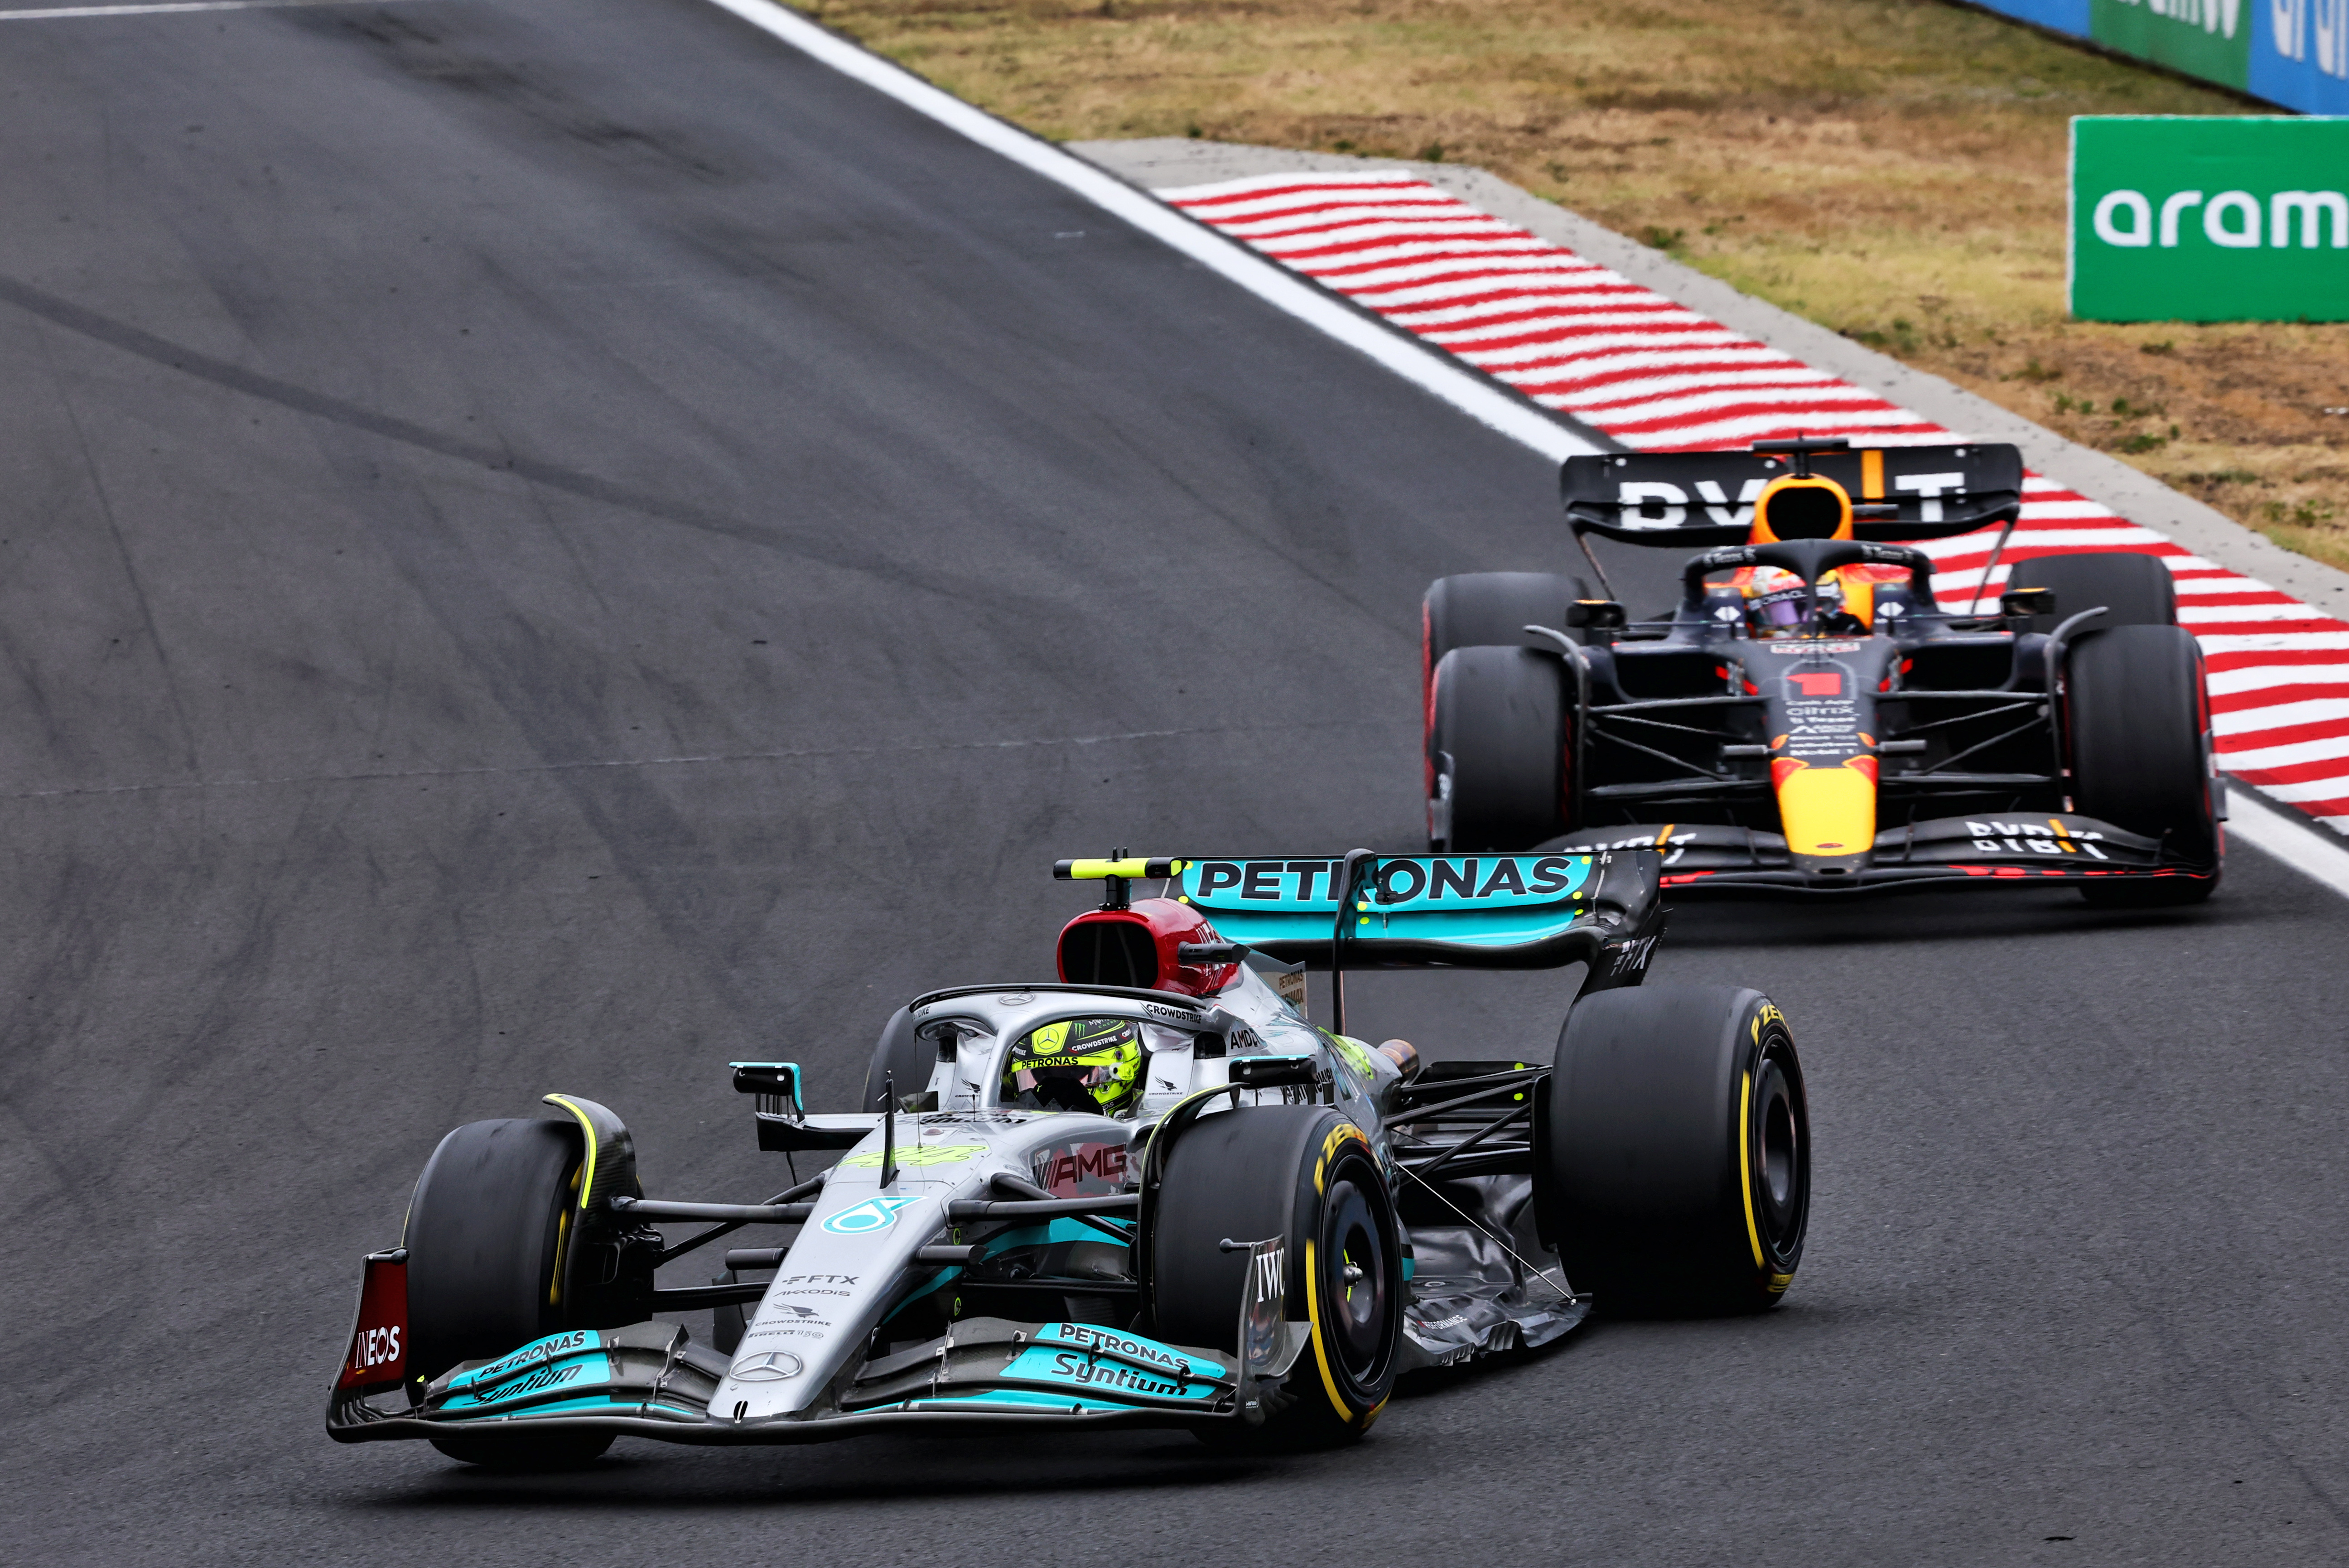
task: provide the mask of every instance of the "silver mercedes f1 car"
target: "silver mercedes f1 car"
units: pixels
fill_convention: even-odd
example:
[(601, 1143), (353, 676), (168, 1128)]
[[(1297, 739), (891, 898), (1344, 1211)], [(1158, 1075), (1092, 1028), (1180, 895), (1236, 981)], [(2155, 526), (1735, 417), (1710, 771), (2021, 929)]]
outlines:
[[(1241, 1448), (1345, 1440), (1370, 1428), (1402, 1374), (1552, 1341), (1600, 1310), (1692, 1314), (1764, 1309), (1789, 1286), (1802, 1253), (1808, 1205), (1808, 1127), (1801, 1070), (1781, 1011), (1752, 990), (1640, 986), (1662, 925), (1657, 854), (1641, 851), (1518, 856), (1125, 858), (1061, 863), (1058, 876), (1100, 883), (1107, 896), (1061, 931), (1056, 983), (956, 988), (916, 998), (884, 1029), (857, 1111), (809, 1115), (792, 1063), (733, 1063), (763, 1150), (837, 1157), (824, 1172), (752, 1204), (652, 1199), (641, 1190), (630, 1134), (610, 1109), (574, 1095), (548, 1095), (554, 1116), (469, 1123), (444, 1137), (414, 1187), (401, 1246), (367, 1257), (357, 1322), (326, 1415), (337, 1441), (422, 1438), (463, 1462), (530, 1469), (587, 1461), (621, 1435), (698, 1444), (802, 1443), (880, 1430), (1160, 1426)], [(1350, 1035), (1344, 974), (1369, 969), (1556, 967), (1588, 966), (1551, 1059), (1421, 1062), (1413, 1045)], [(712, 1283), (660, 1284), (662, 1267), (749, 1229), (779, 1240), (728, 1251)], [(1307, 1016), (1306, 969), (1330, 971), (1327, 1024)], [(675, 1319), (709, 1312), (708, 1338)]]

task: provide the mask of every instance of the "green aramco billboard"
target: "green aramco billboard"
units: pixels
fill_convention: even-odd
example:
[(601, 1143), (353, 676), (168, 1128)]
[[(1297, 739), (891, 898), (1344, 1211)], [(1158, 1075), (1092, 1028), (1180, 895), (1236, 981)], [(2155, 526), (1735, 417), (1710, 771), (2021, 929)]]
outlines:
[(2069, 302), (2075, 317), (2108, 321), (2349, 320), (2349, 117), (2077, 117), (2072, 122)]

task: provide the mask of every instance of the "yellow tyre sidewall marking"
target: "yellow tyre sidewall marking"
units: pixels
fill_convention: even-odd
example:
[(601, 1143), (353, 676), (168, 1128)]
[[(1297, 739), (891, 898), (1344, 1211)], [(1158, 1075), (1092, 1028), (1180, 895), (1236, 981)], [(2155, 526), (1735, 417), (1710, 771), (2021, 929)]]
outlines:
[(1316, 1269), (1316, 1242), (1309, 1238), (1305, 1248), (1306, 1290), (1311, 1339), (1323, 1386), (1339, 1418), (1349, 1425), (1359, 1418), (1340, 1393), (1330, 1368), (1319, 1312), (1319, 1277)]
[[(1362, 1414), (1352, 1409), (1341, 1396), (1331, 1371), (1319, 1311), (1319, 1276), (1316, 1268), (1317, 1243), (1309, 1237), (1305, 1243), (1306, 1291), (1310, 1334), (1322, 1385), (1340, 1420), (1365, 1430), (1384, 1407), (1384, 1400)], [(1350, 1122), (1343, 1122), (1325, 1137), (1315, 1172), (1316, 1194), (1326, 1194), (1327, 1169), (1332, 1155), (1350, 1141), (1360, 1141), (1368, 1148), (1368, 1139), (1360, 1127)]]
[(597, 1140), (595, 1127), (586, 1115), (570, 1099), (561, 1095), (549, 1095), (544, 1097), (547, 1102), (560, 1106), (575, 1117), (582, 1129), (586, 1149), (585, 1164), (579, 1188), (580, 1204), (583, 1208), (593, 1189), (597, 1151)]
[(559, 1307), (561, 1288), (567, 1270), (567, 1250), (574, 1212), (582, 1212), (592, 1191), (598, 1142), (593, 1123), (570, 1099), (560, 1095), (547, 1095), (543, 1101), (560, 1106), (575, 1118), (582, 1129), (586, 1152), (583, 1165), (574, 1177), (574, 1201), (567, 1203), (558, 1223), (558, 1235), (553, 1278), (550, 1283), (549, 1306)]
[(1740, 1179), (1744, 1208), (1745, 1223), (1756, 1270), (1766, 1272), (1766, 1266), (1755, 1220), (1754, 1203), (1754, 1175), (1750, 1154), (1750, 1137), (1753, 1073), (1749, 1070), (1743, 1074), (1739, 1125)]
[(1360, 1140), (1368, 1147), (1368, 1139), (1360, 1127), (1349, 1121), (1335, 1127), (1326, 1136), (1317, 1161), (1315, 1186), (1317, 1195), (1326, 1194), (1327, 1169), (1332, 1156), (1348, 1141)]

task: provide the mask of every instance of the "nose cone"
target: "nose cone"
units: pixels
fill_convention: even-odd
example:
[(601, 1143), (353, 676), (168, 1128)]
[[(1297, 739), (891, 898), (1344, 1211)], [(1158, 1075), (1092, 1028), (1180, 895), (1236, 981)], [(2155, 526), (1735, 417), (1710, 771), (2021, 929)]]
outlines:
[(1815, 766), (1797, 759), (1775, 760), (1772, 770), (1787, 850), (1796, 869), (1822, 877), (1847, 876), (1867, 868), (1875, 840), (1877, 792), (1876, 760), (1871, 755), (1850, 756), (1839, 765)]

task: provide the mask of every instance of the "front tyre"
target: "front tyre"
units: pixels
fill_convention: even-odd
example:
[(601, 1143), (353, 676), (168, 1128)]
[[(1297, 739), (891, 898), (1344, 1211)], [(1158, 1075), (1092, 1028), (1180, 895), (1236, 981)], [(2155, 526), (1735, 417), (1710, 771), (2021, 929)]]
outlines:
[(2219, 885), (2221, 846), (2211, 769), (2209, 706), (2201, 653), (2191, 634), (2175, 626), (2127, 625), (2083, 636), (2065, 654), (2065, 730), (2075, 805), (2081, 813), (2161, 842), (2165, 856), (2183, 864), (2173, 877), (2085, 881), (2083, 897), (2099, 907), (2139, 908), (2191, 904), (2206, 900)]
[[(569, 1325), (562, 1289), (564, 1254), (583, 1156), (583, 1137), (573, 1124), (540, 1119), (500, 1119), (462, 1125), (441, 1139), (416, 1184), (405, 1229), (411, 1372), (428, 1382), (463, 1361), (495, 1358)], [(544, 1432), (432, 1439), (434, 1448), (461, 1462), (502, 1469), (554, 1469), (588, 1462), (610, 1446), (609, 1435)]]
[(1572, 750), (1570, 683), (1559, 656), (1523, 648), (1483, 646), (1454, 649), (1436, 666), (1428, 711), (1429, 830), (1431, 847), (1439, 853), (1522, 850), (1557, 836), (1573, 826), (1570, 802)]
[(1773, 1306), (1792, 1282), (1802, 1256), (1809, 1203), (1810, 1132), (1801, 1068), (1784, 1014), (1758, 992), (1722, 987), (1651, 986), (1597, 992), (1573, 1006), (1548, 1083), (1544, 1159), (1537, 1189), (1544, 1231), (1556, 1240), (1570, 1283), (1595, 1294), (1600, 1310), (1615, 1314), (1678, 1316), (1753, 1312)]
[(1223, 1241), (1285, 1240), (1288, 1316), (1308, 1324), (1311, 1340), (1288, 1376), (1286, 1402), (1261, 1428), (1232, 1428), (1216, 1438), (1245, 1447), (1301, 1448), (1355, 1440), (1370, 1428), (1392, 1392), (1398, 1367), (1405, 1299), (1400, 1225), (1384, 1176), (1362, 1130), (1328, 1106), (1257, 1106), (1206, 1115), (1186, 1127), (1167, 1155), (1154, 1209), (1149, 1248), (1153, 1324), (1160, 1339), (1237, 1353), (1237, 1324), (1249, 1253), (1222, 1249)]

